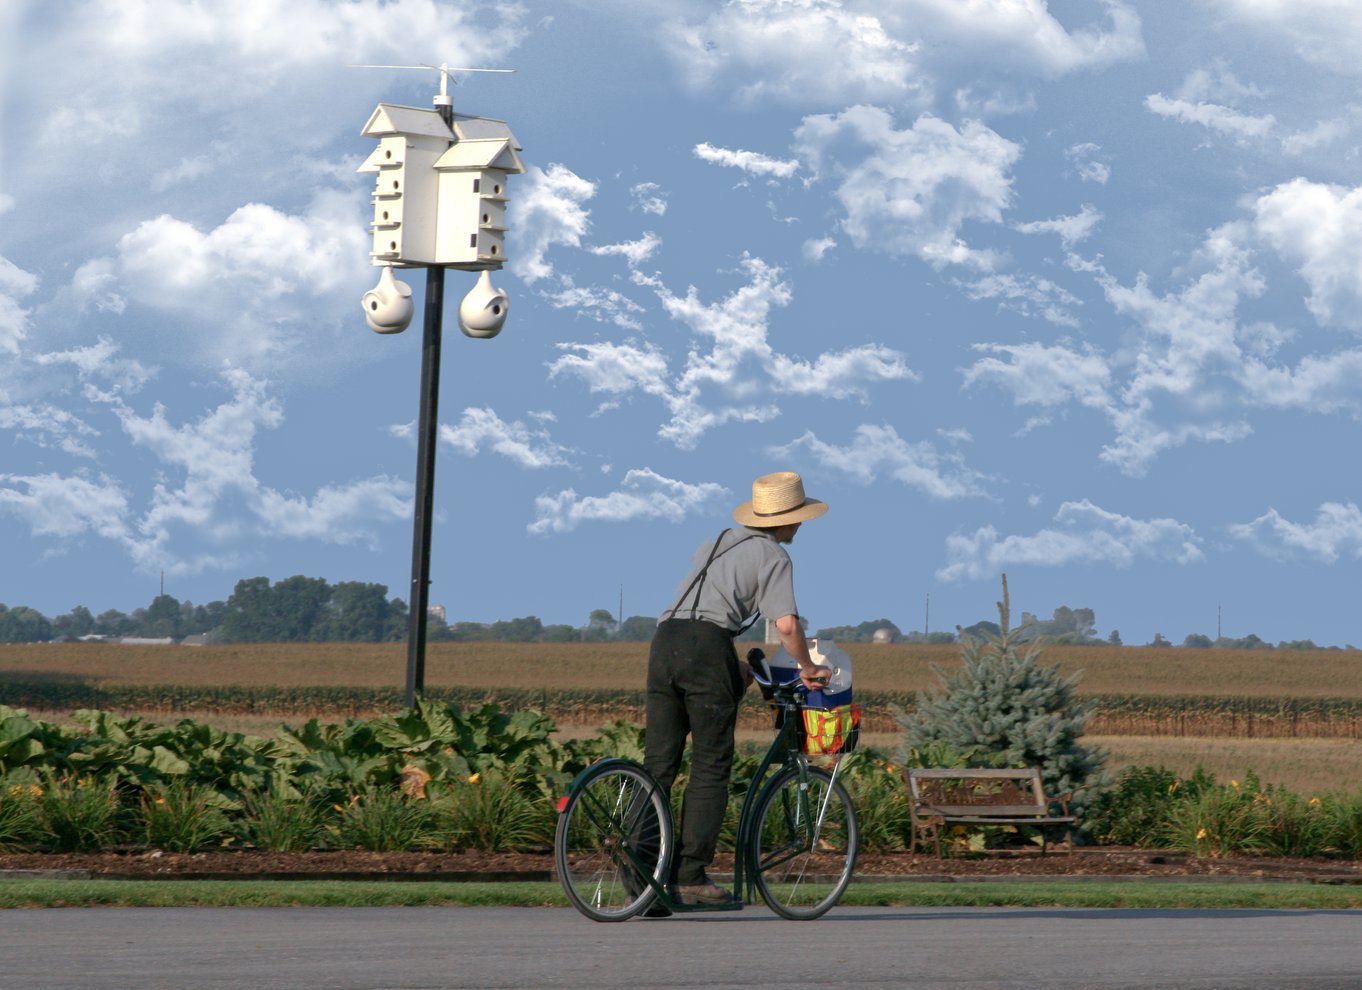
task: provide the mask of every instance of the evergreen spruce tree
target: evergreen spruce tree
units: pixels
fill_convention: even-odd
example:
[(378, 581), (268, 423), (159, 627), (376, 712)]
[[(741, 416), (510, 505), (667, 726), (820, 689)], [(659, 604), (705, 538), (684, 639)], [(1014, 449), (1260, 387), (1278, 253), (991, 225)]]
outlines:
[(944, 744), (962, 755), (974, 766), (1039, 767), (1047, 795), (1071, 794), (1070, 811), (1079, 811), (1102, 781), (1105, 754), (1079, 743), (1091, 711), (1074, 699), (1078, 674), (1065, 679), (1056, 668), (1039, 665), (1040, 645), (1036, 642), (1019, 642), (1011, 628), (1007, 583), (1003, 574), (1003, 601), (998, 603), (1001, 633), (962, 637), (962, 667), (950, 674), (934, 666), (941, 683), (938, 688), (919, 697), (915, 713), (899, 716), (907, 748), (921, 750)]

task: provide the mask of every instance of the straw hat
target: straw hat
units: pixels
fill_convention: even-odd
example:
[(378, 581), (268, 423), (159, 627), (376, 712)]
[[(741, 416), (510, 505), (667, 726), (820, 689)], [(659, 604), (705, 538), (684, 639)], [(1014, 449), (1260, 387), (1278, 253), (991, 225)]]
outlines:
[(824, 502), (806, 497), (801, 476), (794, 472), (777, 472), (758, 477), (752, 484), (752, 498), (733, 511), (734, 520), (744, 525), (763, 528), (776, 527), (810, 520), (825, 513), (829, 507)]

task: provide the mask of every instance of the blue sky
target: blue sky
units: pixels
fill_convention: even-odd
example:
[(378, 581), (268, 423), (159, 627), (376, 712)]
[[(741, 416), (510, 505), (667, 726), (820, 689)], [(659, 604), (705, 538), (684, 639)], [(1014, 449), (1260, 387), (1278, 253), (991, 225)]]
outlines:
[(511, 181), (507, 328), (492, 342), (462, 337), (452, 312), (474, 276), (448, 275), (431, 596), (454, 620), (522, 617), (580, 625), (596, 607), (653, 616), (665, 607), (697, 544), (719, 531), (758, 473), (794, 468), (832, 508), (792, 545), (800, 607), (815, 627), (887, 617), (905, 629), (943, 629), (991, 617), (1006, 572), (1015, 612), (1086, 606), (1128, 643), (1222, 633), (1362, 645), (1356, 601), (1362, 544), (1357, 431), (1362, 398), (1362, 62), (1362, 8), (1344, 0), (1064, 0), (792, 0), (464, 3), (423, 1), (10, 2), (0, 15), (0, 602), (44, 611), (144, 607), (160, 590), (197, 603), (226, 598), (240, 577), (307, 575), (409, 587), (420, 332), (381, 337), (366, 329), (358, 299), (377, 279), (368, 257), (371, 177), (355, 171), (374, 145), (358, 133), (378, 102), (429, 107), (435, 74), (346, 68), (356, 62), (514, 67), (515, 75), (464, 75), (453, 90), (456, 110), (506, 119), (529, 170)]

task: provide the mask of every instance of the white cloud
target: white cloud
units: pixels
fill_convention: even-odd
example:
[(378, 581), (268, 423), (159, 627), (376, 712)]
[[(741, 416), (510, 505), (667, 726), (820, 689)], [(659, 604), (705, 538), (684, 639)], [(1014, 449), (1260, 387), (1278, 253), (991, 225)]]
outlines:
[(1303, 59), (1352, 76), (1362, 70), (1356, 55), (1362, 44), (1362, 8), (1348, 0), (1210, 0), (1239, 22), (1259, 25), (1263, 28), (1261, 36), (1274, 44), (1285, 44)]
[(1059, 236), (1062, 244), (1066, 249), (1077, 243), (1087, 239), (1097, 228), (1104, 218), (1100, 210), (1089, 204), (1084, 204), (1078, 214), (1057, 217), (1045, 220), (1014, 224), (1013, 229), (1026, 234), (1053, 233)]
[(993, 526), (985, 526), (968, 535), (955, 534), (946, 539), (947, 565), (935, 572), (939, 579), (949, 581), (990, 578), (1014, 566), (1069, 566), (1077, 564), (1101, 564), (1125, 568), (1141, 558), (1187, 564), (1204, 560), (1198, 539), (1191, 527), (1169, 518), (1137, 519), (1110, 512), (1086, 500), (1063, 503), (1054, 517), (1057, 527), (1043, 529), (1030, 536), (1000, 536)]
[(1258, 234), (1289, 262), (1295, 264), (1311, 290), (1306, 305), (1322, 324), (1334, 324), (1357, 330), (1362, 329), (1362, 251), (1362, 187), (1347, 188), (1297, 178), (1281, 184), (1257, 199), (1253, 206), (1255, 228)]
[(801, 247), (801, 252), (806, 259), (815, 262), (821, 261), (829, 251), (837, 245), (836, 239), (828, 237), (806, 240)]
[(563, 354), (549, 365), (549, 379), (562, 375), (575, 377), (583, 381), (591, 393), (604, 393), (615, 398), (637, 391), (665, 399), (669, 397), (667, 360), (664, 353), (649, 343), (630, 340), (622, 343), (606, 342), (563, 344), (557, 345)]
[(1110, 165), (1100, 157), (1102, 150), (1100, 146), (1094, 143), (1086, 142), (1073, 145), (1066, 149), (1065, 156), (1076, 171), (1081, 181), (1106, 184), (1110, 177)]
[(771, 355), (771, 376), (775, 387), (778, 391), (796, 395), (814, 395), (835, 398), (859, 398), (866, 401), (865, 383), (900, 380), (919, 381), (921, 377), (909, 368), (901, 353), (881, 345), (867, 344), (837, 352), (828, 352), (820, 355), (811, 363), (777, 353)]
[(793, 295), (777, 268), (749, 255), (741, 262), (750, 282), (713, 303), (704, 303), (693, 285), (683, 297), (673, 294), (658, 277), (634, 272), (635, 283), (652, 288), (669, 316), (687, 325), (703, 345), (690, 348), (683, 370), (673, 373), (664, 353), (652, 344), (606, 342), (559, 344), (566, 353), (550, 364), (550, 377), (569, 376), (583, 380), (592, 392), (606, 392), (614, 402), (635, 390), (664, 401), (672, 417), (659, 430), (659, 435), (685, 449), (693, 449), (705, 432), (729, 422), (767, 422), (780, 414), (779, 399), (790, 394), (864, 399), (866, 386), (877, 382), (917, 378), (897, 351), (878, 345), (860, 345), (802, 360), (776, 351), (768, 338), (771, 311), (788, 304)]
[[(25, 54), (39, 64), (60, 49), (70, 85), (85, 96), (51, 113), (42, 138), (48, 141), (64, 139), (74, 125), (96, 125), (86, 138), (98, 139), (100, 133), (133, 135), (173, 117), (166, 107), (200, 104), (226, 114), (248, 104), (259, 115), (272, 109), (260, 96), (283, 83), (321, 72), (334, 88), (361, 84), (362, 73), (342, 70), (346, 64), (379, 62), (486, 65), (498, 62), (525, 37), (524, 11), (514, 6), (476, 10), (424, 0), (293, 0), (284, 6), (272, 0), (244, 0), (231, 4), (186, 4), (178, 0), (146, 0), (133, 4), (86, 0), (48, 10)], [(232, 85), (195, 86), (166, 84), (179, 79), (231, 79)]]
[(505, 422), (491, 408), (465, 408), (458, 423), (442, 425), (440, 432), (440, 440), (466, 456), (475, 456), (484, 448), (499, 454), (527, 468), (538, 468), (567, 465), (566, 450), (553, 441), (545, 429), (531, 427), (520, 421)]
[(1355, 348), (1326, 355), (1307, 355), (1294, 366), (1273, 366), (1255, 359), (1246, 360), (1236, 376), (1245, 390), (1246, 400), (1254, 404), (1274, 408), (1293, 408), (1324, 414), (1345, 411), (1358, 415), (1362, 412), (1362, 349)]
[(668, 204), (666, 194), (657, 183), (646, 182), (637, 184), (631, 187), (630, 193), (635, 205), (644, 212), (652, 215), (663, 216), (667, 212)]
[(882, 474), (935, 499), (953, 499), (984, 494), (982, 476), (968, 467), (958, 454), (940, 452), (929, 442), (911, 442), (903, 439), (891, 426), (863, 424), (855, 430), (851, 443), (841, 447), (821, 441), (811, 430), (787, 445), (771, 449), (774, 456), (789, 456), (804, 448), (822, 468), (839, 471), (864, 484), (871, 484)]
[(1078, 328), (1079, 322), (1073, 311), (1083, 303), (1079, 298), (1051, 280), (1035, 275), (998, 274), (994, 273), (975, 279), (952, 280), (970, 299), (997, 299), (1000, 308), (1011, 310), (1027, 317), (1039, 317), (1057, 325)]
[(1145, 100), (1146, 107), (1157, 115), (1187, 123), (1199, 124), (1213, 130), (1239, 137), (1263, 137), (1272, 131), (1276, 124), (1275, 118), (1270, 114), (1259, 116), (1247, 115), (1221, 105), (1203, 102), (1195, 102), (1167, 97), (1162, 94), (1150, 94)]
[(26, 522), (34, 536), (70, 539), (89, 533), (122, 542), (131, 542), (124, 519), (128, 511), (127, 495), (116, 481), (105, 476), (44, 474), (35, 475), (0, 474), (0, 508)]
[[(1096, 70), (1144, 56), (1139, 17), (1132, 6), (1119, 0), (1105, 0), (1105, 24), (1066, 28), (1050, 12), (1044, 0), (906, 0), (892, 4), (852, 0), (741, 0), (704, 15), (667, 22), (665, 41), (685, 79), (695, 88), (732, 94), (738, 102), (779, 101), (797, 104), (843, 105), (867, 101), (921, 109), (931, 101), (934, 75), (957, 72), (960, 65), (1053, 78), (1077, 71)], [(1015, 106), (1026, 98), (1013, 97), (1005, 101)]]
[(580, 177), (562, 164), (551, 164), (546, 171), (531, 164), (511, 204), (512, 224), (516, 230), (516, 248), (510, 266), (518, 277), (530, 284), (555, 274), (545, 255), (554, 245), (579, 246), (590, 228), (589, 211), (582, 205), (596, 194), (595, 184)]
[(597, 287), (581, 287), (572, 285), (564, 277), (564, 288), (546, 292), (542, 296), (554, 309), (568, 309), (597, 321), (612, 323), (624, 329), (634, 331), (643, 329), (637, 314), (644, 312), (644, 308), (616, 290)]
[(319, 312), (333, 314), (326, 323), (336, 327), (341, 321), (341, 291), (368, 280), (366, 239), (352, 202), (338, 193), (316, 195), (306, 214), (291, 216), (265, 204), (252, 203), (235, 210), (221, 225), (205, 231), (186, 221), (165, 214), (143, 222), (119, 239), (115, 255), (89, 260), (76, 271), (65, 295), (78, 308), (123, 314), (129, 302), (175, 318), (174, 322), (149, 321), (149, 329), (158, 334), (162, 352), (216, 369), (224, 362), (260, 369), (284, 369), (307, 347), (310, 364), (319, 362), (326, 351), (315, 348)]
[(1104, 0), (1106, 24), (1067, 28), (1050, 11), (1054, 5), (1040, 0), (908, 0), (886, 6), (885, 23), (904, 36), (923, 38), (923, 59), (933, 64), (1001, 65), (1051, 78), (1079, 71), (1096, 71), (1122, 62), (1140, 60), (1145, 54), (1139, 15), (1133, 5), (1117, 0)]
[[(162, 193), (174, 187), (194, 180), (210, 174), (214, 169), (213, 159), (205, 154), (191, 157), (185, 157), (175, 166), (159, 171), (153, 175), (150, 186), (153, 192)], [(220, 155), (223, 149), (216, 149)]]
[(781, 178), (789, 178), (798, 170), (799, 164), (797, 160), (778, 160), (756, 152), (741, 150), (732, 150), (713, 146), (708, 143), (702, 143), (694, 146), (693, 153), (701, 160), (722, 166), (736, 168), (754, 175)]
[(316, 540), (344, 545), (357, 542), (374, 543), (373, 527), (376, 522), (401, 520), (410, 517), (412, 509), (412, 489), (410, 483), (393, 477), (381, 476), (359, 480), (343, 486), (323, 485), (312, 498), (287, 495), (264, 486), (256, 492), (252, 510), (259, 517), (262, 533), (291, 539)]
[[(135, 484), (106, 474), (12, 473), (0, 476), (0, 508), (26, 522), (36, 536), (52, 539), (60, 551), (90, 534), (117, 543), (143, 572), (182, 574), (240, 566), (251, 539), (283, 537), (341, 543), (374, 542), (378, 525), (410, 516), (410, 483), (384, 476), (320, 487), (313, 497), (288, 494), (262, 484), (255, 474), (254, 447), (258, 432), (281, 425), (284, 411), (265, 383), (239, 370), (228, 370), (222, 377), (231, 397), (193, 421), (173, 424), (165, 407), (157, 402), (149, 416), (137, 413), (120, 395), (87, 388), (87, 396), (116, 418), (133, 444), (149, 452), (160, 469), (143, 508), (136, 507)], [(82, 357), (74, 351), (68, 361), (79, 366)]]
[(1066, 344), (1050, 345), (1033, 342), (1013, 345), (993, 344), (973, 344), (974, 351), (1004, 357), (989, 356), (979, 360), (963, 372), (963, 384), (967, 387), (980, 383), (994, 384), (1010, 392), (1017, 404), (1055, 407), (1074, 401), (1086, 407), (1109, 412), (1114, 404), (1111, 395), (1112, 373), (1106, 358), (1090, 347), (1078, 347)]
[(535, 499), (536, 520), (527, 526), (528, 532), (541, 535), (571, 531), (584, 522), (623, 522), (652, 519), (678, 522), (697, 512), (707, 511), (716, 500), (728, 494), (728, 490), (716, 483), (691, 484), (667, 478), (647, 468), (627, 471), (618, 490), (599, 496), (580, 496), (571, 488)]
[(588, 249), (592, 254), (603, 256), (619, 256), (625, 259), (630, 268), (635, 268), (643, 262), (651, 258), (661, 246), (662, 240), (655, 232), (647, 231), (644, 235), (636, 240), (592, 247)]
[(4, 257), (0, 257), (0, 353), (17, 354), (21, 344), (27, 335), (29, 311), (22, 308), (19, 301), (34, 292), (38, 285), (38, 277), (23, 270)]
[(1341, 556), (1349, 553), (1356, 558), (1362, 558), (1362, 512), (1355, 503), (1324, 502), (1320, 506), (1312, 523), (1292, 523), (1273, 509), (1249, 523), (1231, 525), (1229, 529), (1232, 535), (1247, 542), (1264, 555), (1280, 560), (1303, 559), (1326, 564), (1336, 563)]
[(740, 103), (775, 101), (806, 105), (813, 101), (823, 104), (863, 100), (884, 100), (899, 105), (922, 105), (929, 96), (912, 60), (917, 46), (889, 37), (875, 14), (862, 14), (834, 0), (747, 0), (726, 5), (699, 21), (670, 21), (664, 25), (664, 43), (687, 82), (694, 88), (730, 93)]
[(959, 129), (931, 115), (920, 116), (909, 129), (896, 130), (891, 114), (877, 107), (855, 106), (836, 114), (806, 117), (794, 135), (800, 155), (819, 173), (830, 172), (839, 183), (835, 195), (845, 212), (842, 228), (858, 248), (917, 256), (936, 268), (958, 264), (991, 271), (998, 261), (991, 251), (971, 248), (960, 233), (966, 222), (1000, 223), (1012, 199), (1011, 166), (1020, 158), (1021, 148), (977, 121), (965, 121)]

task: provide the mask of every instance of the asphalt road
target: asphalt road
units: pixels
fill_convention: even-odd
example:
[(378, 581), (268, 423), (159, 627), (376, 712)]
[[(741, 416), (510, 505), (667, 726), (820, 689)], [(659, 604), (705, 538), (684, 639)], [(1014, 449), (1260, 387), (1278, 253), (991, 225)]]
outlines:
[(755, 988), (862, 987), (1061, 990), (1241, 990), (1357, 990), (1362, 987), (1362, 911), (1188, 911), (840, 908), (815, 923), (787, 922), (756, 906), (741, 912), (604, 925), (591, 922), (569, 909), (518, 908), (50, 909), (0, 911), (0, 987), (4, 990), (181, 990), (317, 988), (344, 990), (426, 990), (430, 988), (623, 988)]

